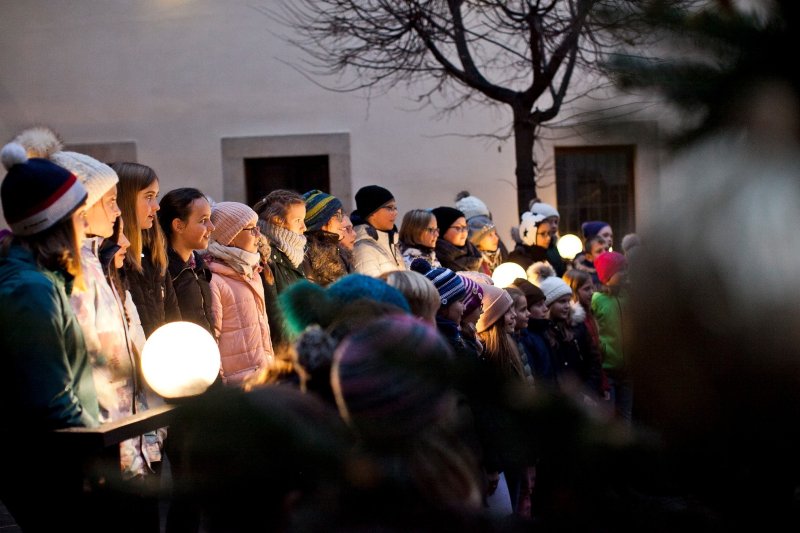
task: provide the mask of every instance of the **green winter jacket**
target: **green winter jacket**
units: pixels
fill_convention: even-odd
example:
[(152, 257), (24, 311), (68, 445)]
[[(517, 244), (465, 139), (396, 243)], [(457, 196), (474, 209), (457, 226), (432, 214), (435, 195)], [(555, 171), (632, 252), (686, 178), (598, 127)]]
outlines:
[(11, 243), (6, 255), (0, 258), (0, 416), (4, 422), (34, 430), (48, 430), (75, 426), (94, 427), (98, 425), (99, 409), (90, 365), (81, 329), (70, 305), (71, 279), (65, 279), (65, 274), (51, 271), (39, 267), (30, 251), (16, 243)]
[(609, 372), (623, 371), (626, 363), (623, 354), (623, 310), (626, 304), (624, 296), (616, 296), (595, 292), (592, 297), (591, 307), (598, 326), (601, 353), (603, 357), (603, 369)]

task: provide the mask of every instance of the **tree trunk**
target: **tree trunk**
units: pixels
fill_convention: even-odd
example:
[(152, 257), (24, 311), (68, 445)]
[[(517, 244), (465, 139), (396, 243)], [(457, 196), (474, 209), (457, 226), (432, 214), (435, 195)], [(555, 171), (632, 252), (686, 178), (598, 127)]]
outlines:
[(529, 202), (536, 197), (535, 168), (533, 157), (533, 147), (535, 138), (533, 125), (530, 119), (530, 112), (521, 106), (513, 106), (514, 133), (515, 145), (517, 199), (518, 209), (518, 215), (528, 210)]

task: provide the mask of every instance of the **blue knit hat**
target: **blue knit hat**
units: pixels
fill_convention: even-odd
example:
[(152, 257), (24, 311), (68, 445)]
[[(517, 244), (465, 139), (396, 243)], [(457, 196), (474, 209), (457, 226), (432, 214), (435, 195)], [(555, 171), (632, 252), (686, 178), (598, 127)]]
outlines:
[(429, 262), (422, 258), (417, 258), (410, 264), (410, 269), (424, 275), (432, 281), (440, 295), (441, 306), (445, 307), (464, 298), (467, 292), (466, 286), (462, 278), (450, 269), (441, 267), (432, 268)]
[(316, 189), (306, 192), (302, 196), (306, 206), (306, 210), (305, 223), (308, 231), (318, 231), (343, 207), (342, 202), (334, 196)]
[(588, 240), (597, 235), (604, 227), (609, 226), (608, 222), (600, 221), (586, 221), (581, 226), (581, 230), (584, 236), (584, 240)]

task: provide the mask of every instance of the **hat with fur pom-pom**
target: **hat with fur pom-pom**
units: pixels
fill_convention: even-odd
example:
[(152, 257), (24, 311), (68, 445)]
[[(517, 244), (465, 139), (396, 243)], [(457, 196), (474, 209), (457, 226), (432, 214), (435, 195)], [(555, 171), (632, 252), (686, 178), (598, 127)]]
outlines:
[(115, 171), (109, 166), (85, 154), (63, 150), (63, 145), (57, 134), (47, 127), (36, 127), (23, 131), (14, 140), (24, 147), (30, 157), (38, 157), (47, 159), (68, 170), (80, 179), (88, 194), (87, 207), (91, 207), (100, 200), (105, 193), (118, 183), (119, 179)]
[(522, 243), (528, 246), (532, 246), (536, 244), (537, 227), (548, 218), (541, 214), (535, 215), (529, 212), (526, 212), (522, 214), (518, 232), (519, 238)]
[(467, 221), (476, 216), (484, 216), (491, 220), (491, 214), (485, 203), (477, 197), (473, 196), (467, 191), (460, 191), (456, 197), (456, 202), (455, 207), (464, 214)]
[(43, 158), (29, 158), (24, 146), (13, 142), (6, 145), (0, 154), (4, 166), (8, 171), (0, 188), (0, 194), (5, 219), (13, 233), (20, 236), (27, 236), (39, 233), (55, 225), (69, 215), (84, 202), (87, 196), (87, 191), (74, 174), (62, 167)]
[(545, 302), (548, 307), (554, 302), (565, 295), (572, 296), (572, 291), (568, 284), (556, 275), (554, 270), (550, 264), (546, 262), (538, 262), (533, 264), (529, 267), (527, 272), (530, 281), (540, 288), (545, 297)]

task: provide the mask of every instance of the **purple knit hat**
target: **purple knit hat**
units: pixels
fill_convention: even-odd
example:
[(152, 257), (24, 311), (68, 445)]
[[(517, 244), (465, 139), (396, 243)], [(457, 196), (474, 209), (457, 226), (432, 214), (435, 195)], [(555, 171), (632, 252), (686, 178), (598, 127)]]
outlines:
[(463, 301), (464, 307), (463, 316), (467, 316), (482, 304), (484, 292), (480, 285), (468, 276), (464, 276), (460, 273), (457, 275), (463, 280), (466, 291), (466, 296)]
[(396, 315), (377, 320), (346, 337), (335, 350), (331, 381), (337, 405), (343, 417), (367, 438), (390, 441), (400, 438), (414, 438), (443, 414), (449, 390), (447, 384), (442, 382), (443, 369), (452, 359), (452, 351), (442, 336), (431, 326), (409, 315)]

